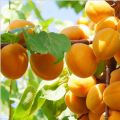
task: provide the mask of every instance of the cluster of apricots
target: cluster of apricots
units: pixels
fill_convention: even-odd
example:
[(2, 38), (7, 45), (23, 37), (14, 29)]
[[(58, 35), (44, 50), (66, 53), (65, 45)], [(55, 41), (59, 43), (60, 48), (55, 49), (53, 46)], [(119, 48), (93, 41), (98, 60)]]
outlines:
[[(105, 120), (105, 106), (107, 105), (109, 108), (109, 113), (108, 120), (120, 120), (120, 69), (117, 69), (111, 72), (110, 77), (110, 84), (107, 88), (104, 83), (98, 83), (95, 77), (94, 78), (94, 74), (98, 65), (100, 61), (106, 61), (113, 57), (114, 57), (118, 65), (120, 64), (120, 20), (115, 15), (115, 11), (106, 1), (102, 0), (103, 1), (88, 1), (86, 4), (85, 9), (86, 13), (91, 21), (95, 23), (94, 29), (94, 33), (93, 40), (91, 45), (86, 45), (82, 43), (76, 43), (71, 46), (71, 48), (66, 54), (65, 58), (67, 66), (74, 75), (69, 79), (68, 83), (69, 91), (66, 93), (65, 98), (65, 102), (69, 109), (73, 112), (78, 116), (79, 116), (79, 120)], [(62, 30), (62, 33), (66, 35), (69, 39), (74, 40), (89, 40), (87, 33), (83, 30), (81, 26), (84, 22), (82, 22), (78, 25), (72, 26), (66, 28)]]
[[(10, 79), (17, 79), (23, 76), (23, 75), (26, 71), (28, 66), (28, 61), (27, 48), (26, 50), (23, 46), (25, 43), (25, 39), (23, 33), (19, 34), (19, 42), (17, 43), (13, 43), (9, 44), (2, 48), (0, 52), (1, 56), (1, 73), (6, 77)], [(52, 55), (48, 53), (49, 54), (43, 54), (33, 53), (35, 54), (31, 54), (30, 59), (30, 64), (32, 69), (36, 75), (45, 80), (52, 80), (59, 76), (59, 75), (62, 71), (63, 67), (63, 61), (60, 62), (55, 64), (56, 60), (56, 58)], [(18, 28), (22, 28), (28, 26), (33, 27), (27, 30), (28, 33), (31, 34), (33, 33), (33, 30), (35, 25), (32, 23), (28, 21), (24, 20), (16, 20), (12, 22), (11, 22), (9, 26), (8, 27), (8, 31), (14, 30), (14, 29)]]

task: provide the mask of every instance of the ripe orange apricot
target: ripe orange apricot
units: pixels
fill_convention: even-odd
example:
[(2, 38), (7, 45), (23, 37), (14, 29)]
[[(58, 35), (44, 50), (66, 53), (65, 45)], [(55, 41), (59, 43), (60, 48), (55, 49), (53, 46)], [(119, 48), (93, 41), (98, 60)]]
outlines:
[(28, 64), (28, 58), (25, 48), (23, 48), (20, 44), (16, 43), (12, 44), (10, 44), (6, 46), (3, 49), (2, 47), (1, 54), (1, 71), (4, 76), (11, 79), (17, 79), (21, 77), (25, 72), (27, 68)]
[[(83, 25), (75, 25), (77, 26), (72, 26), (65, 28), (61, 31), (61, 34), (63, 34), (67, 36), (70, 40), (74, 40), (87, 39), (88, 37), (87, 33), (86, 33), (85, 29), (83, 29)], [(86, 27), (84, 24), (84, 28)]]
[(66, 63), (68, 67), (71, 71), (72, 72), (79, 77), (88, 77), (94, 74), (95, 70), (96, 70), (97, 66), (96, 58), (93, 52), (92, 48), (91, 48), (87, 45), (81, 43), (77, 43), (73, 45), (72, 45), (70, 50), (66, 53)]
[(118, 18), (114, 17), (115, 16), (112, 16), (104, 18), (103, 19), (99, 21), (96, 25), (95, 30), (97, 32), (105, 28), (111, 28), (115, 30), (117, 30)]
[(120, 110), (120, 81), (118, 81), (111, 83), (104, 91), (103, 95), (103, 99), (104, 103), (108, 106), (113, 110)]
[(94, 77), (83, 78), (73, 77), (68, 81), (69, 90), (70, 89), (71, 90), (73, 94), (79, 97), (86, 97), (88, 92), (92, 86), (94, 86), (96, 83), (96, 81)]
[(110, 84), (117, 81), (120, 81), (120, 69), (117, 69), (111, 72)]
[(114, 54), (114, 57), (116, 61), (118, 65), (119, 63), (120, 65), (120, 50), (118, 51)]
[[(8, 31), (10, 31), (18, 28), (29, 27), (35, 27), (34, 24), (28, 21), (24, 20), (20, 19), (22, 20), (16, 20), (10, 23), (8, 27)], [(20, 40), (19, 41), (20, 44), (24, 44), (25, 42), (23, 33), (22, 32), (19, 36)], [(33, 31), (33, 29), (29, 29), (28, 32), (28, 33), (32, 33)]]
[(103, 29), (96, 33), (96, 34), (93, 41), (93, 50), (96, 56), (99, 60), (106, 60), (114, 56), (115, 53), (119, 50), (120, 50), (120, 36), (119, 32), (118, 32), (111, 28), (105, 28)]
[(45, 80), (52, 80), (59, 76), (60, 72), (61, 73), (63, 69), (63, 61), (62, 61), (58, 63), (54, 63), (56, 62), (56, 59), (53, 55), (49, 54), (32, 54), (30, 58), (30, 61), (31, 67), (35, 74), (41, 78)]
[(89, 120), (88, 115), (89, 114), (85, 114), (81, 116), (78, 120)]
[(70, 91), (68, 91), (65, 96), (65, 102), (68, 108), (73, 112), (77, 114), (81, 114), (79, 115), (87, 113), (88, 111), (87, 107), (86, 106), (85, 99), (87, 98), (80, 98), (76, 96)]
[(120, 34), (120, 19), (117, 26), (117, 30)]
[(89, 91), (86, 98), (86, 104), (88, 109), (93, 112), (97, 114), (102, 114), (103, 113), (105, 109), (105, 105), (103, 101), (103, 93), (105, 89), (105, 84), (96, 84), (98, 85), (94, 85)]
[(88, 117), (89, 115), (89, 120), (100, 120), (101, 115), (100, 114), (96, 114), (93, 112), (89, 111)]
[[(120, 120), (120, 112), (118, 111), (110, 111), (109, 114), (108, 120)], [(100, 118), (100, 120), (106, 120), (104, 119), (105, 117), (104, 118), (105, 113), (103, 113)]]
[(115, 11), (106, 1), (102, 0), (103, 1), (88, 1), (85, 6), (85, 10), (88, 16), (92, 21), (96, 23), (97, 22), (106, 17), (110, 16), (114, 16), (115, 12)]

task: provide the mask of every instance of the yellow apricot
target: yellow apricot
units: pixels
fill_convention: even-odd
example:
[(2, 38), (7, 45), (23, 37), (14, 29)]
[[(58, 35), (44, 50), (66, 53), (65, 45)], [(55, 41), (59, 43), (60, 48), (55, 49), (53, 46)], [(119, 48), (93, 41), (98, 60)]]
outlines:
[(88, 117), (89, 115), (89, 120), (100, 120), (100, 116), (102, 116), (100, 114), (96, 114), (93, 112), (89, 111)]
[(76, 23), (79, 25), (79, 24), (83, 24), (88, 25), (89, 24), (89, 20), (85, 17), (80, 17), (79, 20), (78, 18)]
[(106, 1), (102, 0), (103, 1), (88, 1), (85, 6), (85, 9), (86, 13), (91, 20), (96, 23), (97, 22), (106, 17), (110, 16), (114, 16), (115, 12), (115, 11)]
[(73, 112), (77, 114), (84, 114), (88, 112), (88, 110), (86, 106), (85, 100), (87, 99), (85, 98), (80, 98), (76, 96), (70, 91), (68, 91), (65, 96), (65, 102), (68, 108)]
[(21, 77), (25, 72), (27, 68), (28, 64), (28, 59), (26, 51), (27, 50), (20, 45), (21, 44), (13, 43), (15, 44), (10, 44), (6, 46), (3, 49), (2, 47), (1, 54), (1, 71), (4, 76), (11, 79), (17, 79)]
[(114, 56), (115, 53), (119, 50), (120, 50), (120, 34), (118, 32), (111, 28), (105, 28), (103, 29), (96, 33), (96, 34), (93, 41), (93, 50), (97, 58), (101, 60), (106, 60)]
[[(73, 45), (72, 45), (71, 49), (66, 53), (66, 62), (68, 67), (71, 71), (72, 72), (79, 77), (88, 77), (94, 74), (95, 71), (97, 67), (96, 57), (95, 56), (92, 49), (87, 45), (81, 43), (77, 43)], [(87, 59), (87, 63), (86, 61)]]
[(89, 91), (86, 98), (86, 104), (88, 109), (93, 112), (97, 114), (102, 114), (104, 112), (105, 106), (104, 102), (103, 101), (103, 92), (105, 88), (105, 84), (96, 84), (98, 85), (94, 85)]
[(89, 114), (85, 114), (81, 116), (78, 120), (89, 120), (88, 115)]
[(103, 94), (103, 100), (105, 104), (109, 106), (112, 110), (120, 110), (120, 81), (116, 81), (118, 82), (114, 82), (108, 86), (105, 90)]
[[(61, 34), (63, 34), (67, 36), (70, 40), (76, 40), (87, 39), (88, 37), (87, 33), (86, 32), (82, 27), (83, 27), (83, 25), (75, 25), (77, 26), (72, 26), (65, 28), (61, 31)], [(85, 28), (86, 27), (84, 27), (84, 28)]]
[(88, 92), (92, 86), (96, 84), (96, 81), (94, 77), (83, 78), (73, 77), (75, 78), (71, 78), (68, 82), (69, 89), (71, 90), (73, 94), (79, 97), (86, 97)]
[(119, 63), (120, 65), (120, 50), (114, 54), (114, 57), (118, 65)]
[(88, 25), (88, 27), (91, 29), (89, 30), (94, 30), (95, 26), (95, 23), (92, 21), (90, 21)]
[(96, 25), (95, 30), (97, 32), (105, 28), (111, 28), (115, 30), (117, 30), (118, 18), (114, 17), (115, 16), (112, 16), (104, 18), (103, 19), (99, 21)]
[(111, 72), (110, 84), (117, 81), (120, 81), (120, 69), (117, 69)]
[(30, 64), (32, 69), (36, 75), (45, 80), (52, 80), (59, 76), (63, 69), (63, 61), (58, 62), (60, 63), (55, 63), (56, 61), (56, 59), (53, 55), (49, 54), (32, 54), (30, 57)]
[(117, 31), (120, 32), (120, 19), (117, 26)]
[[(120, 120), (120, 112), (118, 111), (110, 111), (109, 114), (108, 120)], [(104, 115), (105, 117), (105, 113), (103, 113), (100, 118), (100, 120), (105, 120), (104, 117), (105, 119)]]
[[(25, 20), (19, 19), (20, 20), (16, 20), (10, 23), (8, 27), (8, 31), (14, 30), (14, 29), (26, 27), (35, 27), (33, 23), (30, 22)], [(24, 44), (25, 42), (23, 33), (22, 32), (19, 36), (20, 40), (19, 41), (20, 44)], [(32, 33), (33, 31), (33, 29), (29, 29), (28, 32), (28, 33)]]

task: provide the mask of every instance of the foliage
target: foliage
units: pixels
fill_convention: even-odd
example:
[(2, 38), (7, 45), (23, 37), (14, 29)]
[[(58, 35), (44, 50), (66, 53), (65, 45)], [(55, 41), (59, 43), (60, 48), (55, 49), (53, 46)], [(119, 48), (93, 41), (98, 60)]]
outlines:
[(73, 8), (73, 10), (77, 13), (81, 12), (84, 8), (85, 6), (86, 0), (78, 0), (74, 1), (70, 0), (72, 1), (66, 1), (62, 0), (60, 1), (56, 1), (58, 6), (61, 8), (65, 8), (63, 7), (68, 8), (69, 7)]

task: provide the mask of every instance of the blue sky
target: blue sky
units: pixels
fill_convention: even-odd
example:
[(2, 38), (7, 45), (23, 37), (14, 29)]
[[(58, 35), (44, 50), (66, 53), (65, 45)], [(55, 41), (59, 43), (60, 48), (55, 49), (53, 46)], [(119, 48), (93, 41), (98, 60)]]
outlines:
[(63, 8), (59, 9), (59, 8), (56, 4), (54, 0), (53, 1), (47, 0), (46, 0), (43, 2), (43, 6), (41, 10), (42, 12), (42, 16), (43, 14), (44, 18), (54, 17), (55, 18), (63, 20), (70, 20), (74, 22), (78, 19), (76, 18), (79, 18), (80, 14), (76, 14), (73, 9), (69, 8)]

